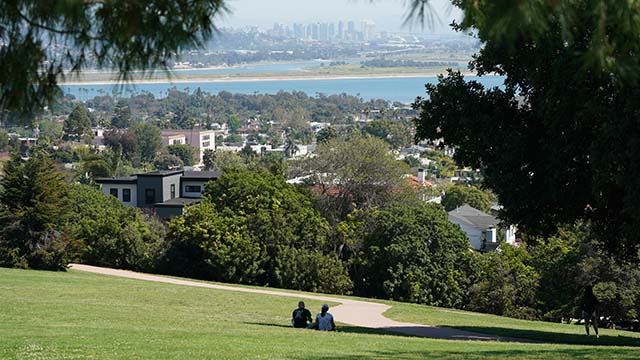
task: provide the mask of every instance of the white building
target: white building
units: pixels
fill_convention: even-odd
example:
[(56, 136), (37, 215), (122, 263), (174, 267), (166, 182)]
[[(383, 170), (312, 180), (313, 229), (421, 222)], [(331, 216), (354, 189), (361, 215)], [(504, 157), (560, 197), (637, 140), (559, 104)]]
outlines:
[(504, 237), (504, 241), (509, 244), (516, 245), (515, 227), (512, 225), (506, 226), (501, 226), (500, 221), (493, 216), (485, 213), (468, 205), (464, 205), (449, 212), (448, 217), (449, 221), (460, 226), (461, 230), (466, 234), (471, 244), (474, 249), (483, 251), (494, 250), (499, 246), (499, 231)]
[(183, 144), (188, 145), (195, 150), (198, 157), (198, 163), (202, 165), (204, 152), (207, 149), (214, 150), (216, 149), (215, 142), (215, 130), (190, 130), (162, 130), (162, 142), (164, 146)]

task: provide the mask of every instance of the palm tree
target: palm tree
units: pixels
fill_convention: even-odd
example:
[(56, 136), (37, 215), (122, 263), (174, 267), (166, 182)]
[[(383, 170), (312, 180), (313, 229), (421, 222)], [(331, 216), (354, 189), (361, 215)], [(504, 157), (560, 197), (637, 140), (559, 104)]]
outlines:
[(296, 153), (300, 151), (299, 147), (297, 145), (294, 140), (290, 137), (287, 137), (284, 150), (285, 157), (289, 158), (293, 157)]

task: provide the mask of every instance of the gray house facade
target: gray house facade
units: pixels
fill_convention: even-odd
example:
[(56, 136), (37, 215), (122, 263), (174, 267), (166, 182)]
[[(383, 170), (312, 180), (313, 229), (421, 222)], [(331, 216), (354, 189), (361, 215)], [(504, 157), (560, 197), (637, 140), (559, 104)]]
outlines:
[(157, 215), (162, 218), (170, 218), (181, 215), (185, 206), (199, 203), (202, 196), (206, 182), (215, 180), (221, 175), (220, 171), (195, 171), (173, 170), (169, 171), (158, 171), (120, 178), (101, 178), (96, 180), (104, 194), (116, 197), (126, 205), (131, 206), (154, 209)]

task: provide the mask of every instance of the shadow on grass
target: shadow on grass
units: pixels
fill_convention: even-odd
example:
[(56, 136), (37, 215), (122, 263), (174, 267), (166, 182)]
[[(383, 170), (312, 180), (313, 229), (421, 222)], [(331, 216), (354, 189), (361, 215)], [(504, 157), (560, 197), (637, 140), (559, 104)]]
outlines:
[(530, 349), (480, 350), (474, 350), (474, 346), (468, 346), (469, 351), (456, 349), (448, 350), (429, 350), (421, 351), (371, 350), (365, 353), (353, 354), (342, 354), (334, 356), (314, 354), (310, 356), (303, 355), (295, 358), (300, 359), (321, 359), (328, 360), (339, 359), (352, 360), (385, 359), (411, 360), (416, 359), (469, 359), (473, 360), (486, 359), (542, 359), (546, 360), (553, 359), (599, 359), (603, 357), (627, 360), (638, 359), (638, 355), (636, 349), (613, 349), (601, 350), (592, 348), (588, 349), (565, 348), (557, 349), (542, 349), (534, 347)]
[(590, 345), (595, 346), (627, 346), (640, 347), (640, 338), (625, 336), (623, 331), (617, 335), (600, 335), (599, 339), (593, 334), (590, 336), (579, 334), (571, 334), (556, 332), (551, 332), (535, 330), (525, 330), (508, 328), (485, 326), (456, 326), (457, 329), (479, 333), (488, 334), (492, 334), (500, 336), (538, 341), (547, 343), (564, 344)]
[[(414, 335), (404, 334), (393, 331), (382, 329), (377, 329), (344, 325), (337, 325), (337, 332), (358, 334), (381, 335), (397, 336), (406, 337), (420, 337)], [(286, 328), (294, 330), (305, 331), (309, 330), (302, 328), (296, 329), (289, 325), (270, 323), (248, 322), (243, 322), (244, 324), (278, 328)]]

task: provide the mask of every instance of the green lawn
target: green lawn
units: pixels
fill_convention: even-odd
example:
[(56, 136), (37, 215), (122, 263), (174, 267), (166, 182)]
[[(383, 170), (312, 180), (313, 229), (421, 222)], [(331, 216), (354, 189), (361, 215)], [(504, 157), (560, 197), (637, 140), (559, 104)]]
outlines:
[[(446, 359), (601, 359), (633, 359), (638, 357), (638, 349), (629, 347), (524, 344), (489, 342), (460, 342), (375, 334), (363, 329), (344, 327), (337, 333), (323, 333), (288, 328), (290, 311), (295, 307), (295, 299), (162, 284), (75, 272), (61, 273), (0, 269), (0, 359), (285, 359), (421, 359), (425, 358)], [(319, 302), (306, 301), (312, 309), (318, 309)]]
[(422, 324), (448, 326), (466, 330), (526, 339), (538, 340), (548, 342), (557, 342), (590, 345), (611, 345), (640, 346), (640, 333), (625, 331), (616, 331), (608, 329), (600, 329), (600, 339), (595, 338), (592, 328), (590, 337), (586, 336), (584, 325), (573, 325), (545, 322), (520, 320), (492, 315), (462, 311), (453, 309), (446, 309), (410, 304), (389, 302), (394, 306), (384, 315), (395, 320)]

